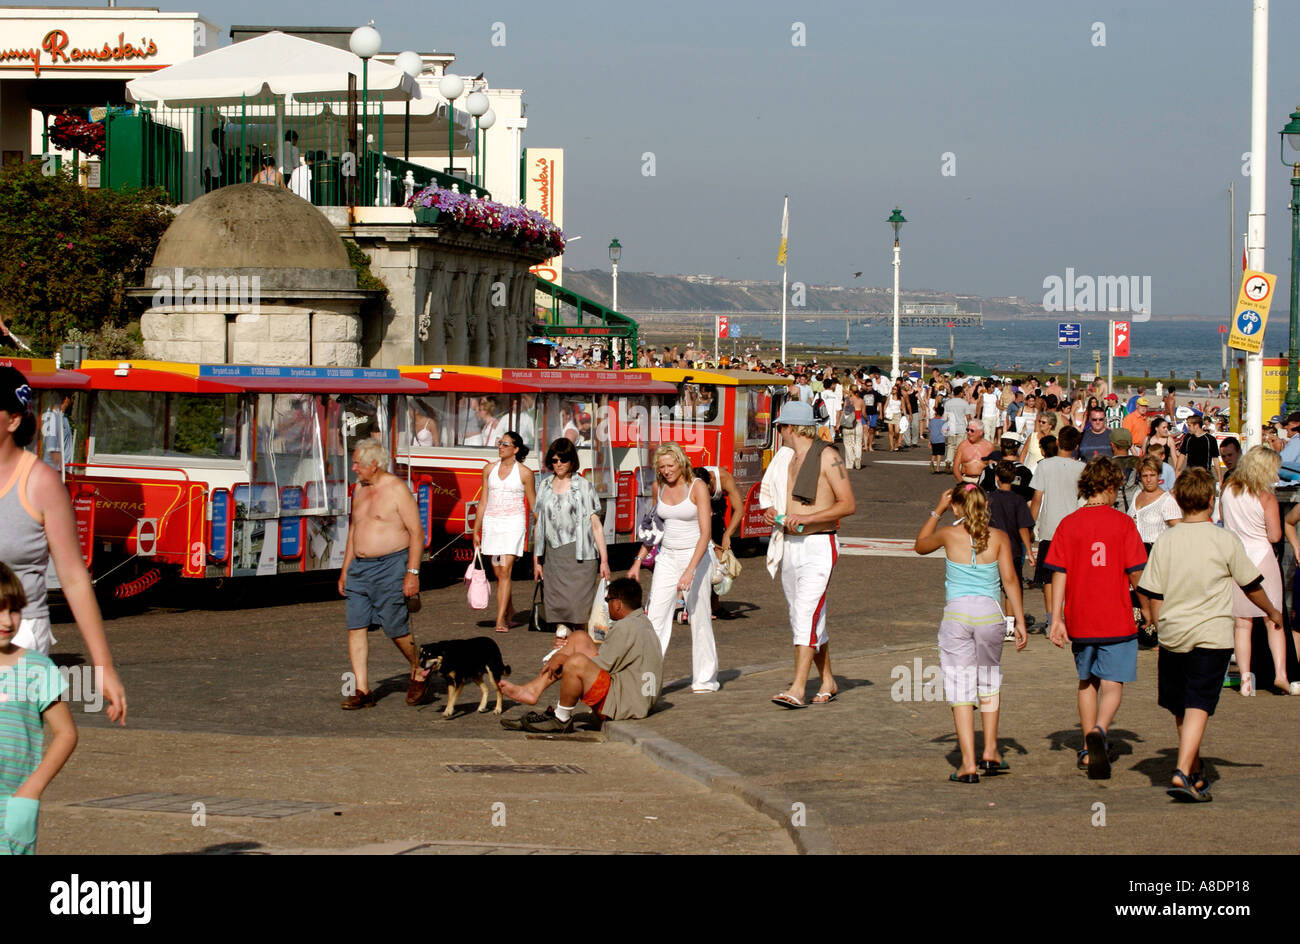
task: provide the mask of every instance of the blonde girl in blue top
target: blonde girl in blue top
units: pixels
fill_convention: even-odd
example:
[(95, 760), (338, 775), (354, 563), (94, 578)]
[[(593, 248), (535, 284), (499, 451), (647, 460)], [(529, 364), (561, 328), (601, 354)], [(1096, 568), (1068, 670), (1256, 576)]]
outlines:
[[(961, 783), (978, 783), (980, 771), (993, 775), (1009, 769), (998, 749), (997, 738), (1001, 677), (1000, 657), (1004, 638), (1005, 619), (1000, 604), (1004, 590), (1014, 616), (1016, 650), (1024, 649), (1027, 641), (1021, 591), (1014, 567), (1010, 539), (1003, 531), (990, 528), (988, 504), (983, 491), (973, 484), (963, 483), (944, 493), (917, 535), (914, 550), (925, 555), (941, 548), (946, 551), (945, 608), (938, 635), (945, 696), (952, 707), (962, 766), (948, 779)], [(976, 762), (974, 735), (974, 709), (978, 699), (985, 738), (982, 759)], [(949, 507), (959, 516), (952, 526), (938, 528), (938, 524)]]

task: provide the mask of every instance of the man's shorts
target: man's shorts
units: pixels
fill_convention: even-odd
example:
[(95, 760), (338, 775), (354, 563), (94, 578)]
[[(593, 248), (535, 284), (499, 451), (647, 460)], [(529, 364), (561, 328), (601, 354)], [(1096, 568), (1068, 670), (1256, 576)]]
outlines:
[(933, 457), (943, 457), (946, 452), (946, 442), (940, 440), (931, 443), (931, 452)]
[(782, 585), (787, 601), (794, 645), (811, 647), (818, 651), (828, 640), (826, 621), (826, 599), (829, 580), (838, 557), (837, 537), (832, 533), (817, 533), (808, 535), (785, 534), (783, 540), (783, 553), (781, 567)]
[(582, 701), (589, 706), (599, 715), (609, 692), (611, 677), (608, 671), (601, 669), (591, 687), (582, 695)]
[(878, 424), (878, 414), (868, 414), (866, 418), (868, 426), (874, 430)]
[(1040, 540), (1033, 576), (1033, 582), (1042, 584), (1050, 587), (1054, 571), (1046, 568), (1045, 564), (1050, 546), (1050, 540)]
[[(1137, 638), (1122, 642), (1103, 644), (1071, 643), (1079, 680), (1088, 681), (1094, 678), (1127, 684), (1136, 681), (1136, 661), (1138, 649)], [(1220, 685), (1223, 677), (1222, 672), (1219, 677)]]
[(1188, 708), (1204, 710), (1209, 716), (1214, 714), (1222, 689), (1223, 682), (1233, 650), (1223, 649), (1195, 648), (1186, 653), (1175, 653), (1161, 647), (1158, 656), (1158, 704), (1180, 718)]
[(403, 585), (409, 553), (405, 548), (377, 558), (354, 558), (350, 565), (345, 586), (347, 628), (362, 629), (378, 624), (389, 638), (399, 638), (409, 633), (409, 616), (403, 593)]

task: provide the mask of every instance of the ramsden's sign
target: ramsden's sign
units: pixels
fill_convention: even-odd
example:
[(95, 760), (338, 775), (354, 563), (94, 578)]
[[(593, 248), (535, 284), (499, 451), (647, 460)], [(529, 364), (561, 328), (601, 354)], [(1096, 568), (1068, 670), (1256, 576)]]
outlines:
[[(4, 48), (0, 40), (0, 68), (30, 68), (38, 77), (43, 69), (73, 68), (78, 69), (133, 69), (141, 66), (125, 64), (135, 60), (141, 60), (156, 56), (159, 50), (155, 41), (147, 37), (141, 38), (138, 44), (126, 41), (124, 33), (119, 33), (115, 42), (110, 41), (95, 47), (73, 47), (68, 33), (61, 29), (54, 29), (45, 34), (39, 47), (19, 48)], [(17, 59), (23, 66), (8, 65)]]

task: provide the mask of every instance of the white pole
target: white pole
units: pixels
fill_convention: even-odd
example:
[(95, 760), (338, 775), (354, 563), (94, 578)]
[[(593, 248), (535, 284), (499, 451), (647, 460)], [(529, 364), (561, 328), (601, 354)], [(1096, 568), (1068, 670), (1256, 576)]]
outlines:
[(1107, 388), (1110, 393), (1114, 393), (1113, 373), (1114, 337), (1114, 321), (1108, 321), (1108, 373)]
[(617, 278), (617, 262), (612, 262), (613, 295), (612, 300), (611, 309), (616, 312), (618, 311)]
[(900, 258), (899, 244), (897, 238), (894, 243), (893, 258), (894, 279), (893, 302), (893, 339), (891, 375), (892, 379), (897, 379), (900, 374), (899, 329), (899, 280)]
[[(1253, 0), (1251, 112), (1251, 166), (1248, 226), (1248, 268), (1263, 272), (1265, 264), (1265, 250), (1267, 135), (1268, 0)], [(1248, 354), (1246, 388), (1247, 407), (1241, 431), (1243, 449), (1248, 449), (1262, 442), (1263, 372), (1261, 354)]]
[(786, 339), (786, 311), (787, 289), (787, 267), (783, 265), (781, 321), (781, 361), (784, 366), (787, 362)]
[(720, 316), (715, 315), (714, 337), (715, 347), (713, 363), (714, 367), (717, 366), (719, 359), (719, 322)]

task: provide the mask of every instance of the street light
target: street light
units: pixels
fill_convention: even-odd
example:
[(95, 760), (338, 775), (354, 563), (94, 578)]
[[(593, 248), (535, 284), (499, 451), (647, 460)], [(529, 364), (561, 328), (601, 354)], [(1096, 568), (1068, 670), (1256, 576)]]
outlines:
[(901, 214), (897, 205), (886, 222), (892, 226), (894, 234), (893, 257), (894, 279), (893, 302), (893, 339), (891, 377), (896, 380), (900, 374), (899, 325), (899, 283), (900, 253), (899, 236), (902, 224), (908, 222)]
[(481, 184), (480, 169), (480, 156), (479, 141), (480, 119), (489, 109), (490, 103), (487, 96), (481, 90), (475, 90), (469, 94), (466, 100), (465, 109), (475, 120), (475, 140), (473, 172), (476, 184)]
[[(423, 58), (416, 52), (409, 50), (400, 53), (395, 60), (395, 66), (414, 80), (423, 72), (425, 64)], [(404, 124), (404, 160), (409, 162), (410, 116), (410, 101), (409, 96), (406, 101)]]
[[(1279, 134), (1279, 153), (1283, 164), (1292, 167), (1292, 196), (1290, 206), (1292, 217), (1290, 306), (1290, 337), (1287, 391), (1285, 401), (1287, 414), (1300, 410), (1300, 391), (1297, 384), (1300, 379), (1300, 304), (1300, 287), (1296, 284), (1300, 274), (1300, 172), (1300, 107), (1290, 115), (1291, 120)], [(1286, 148), (1289, 143), (1293, 160), (1287, 161)]]
[(369, 165), (368, 104), (368, 61), (381, 50), (381, 33), (373, 29), (373, 19), (370, 23), (353, 31), (349, 40), (349, 49), (363, 61), (363, 90), (362, 99), (363, 117), (362, 144), (363, 152), (361, 166), (362, 190), (362, 204), (368, 206), (370, 202), (369, 195), (370, 186)]
[(486, 159), (486, 148), (488, 137), (487, 133), (495, 123), (496, 117), (494, 110), (490, 108), (479, 118), (479, 124), (482, 134), (481, 146), (482, 148), (482, 156), (480, 167), (482, 178), (480, 181), (481, 186), (486, 187), (486, 172), (487, 168)]
[(612, 269), (613, 294), (611, 310), (617, 311), (617, 266), (621, 257), (622, 247), (617, 238), (613, 238), (608, 248)]
[(461, 78), (453, 74), (445, 74), (439, 82), (439, 92), (448, 102), (448, 165), (446, 171), (448, 175), (454, 176), (453, 147), (454, 117), (454, 102), (462, 93), (464, 89), (464, 83)]

